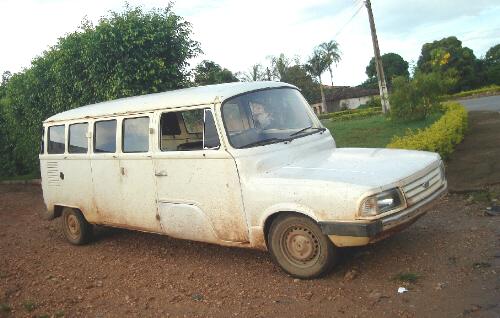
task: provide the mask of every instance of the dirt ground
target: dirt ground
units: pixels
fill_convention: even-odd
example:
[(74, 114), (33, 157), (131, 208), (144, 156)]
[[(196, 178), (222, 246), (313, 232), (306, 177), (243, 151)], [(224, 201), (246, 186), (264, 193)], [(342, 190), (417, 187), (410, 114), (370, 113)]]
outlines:
[[(265, 252), (225, 247), (172, 239), (164, 236), (99, 227), (96, 238), (90, 245), (75, 247), (66, 242), (60, 229), (60, 220), (42, 221), (37, 214), (44, 209), (40, 187), (31, 185), (2, 185), (0, 191), (0, 317), (290, 317), (500, 317), (500, 283), (498, 273), (500, 269), (500, 218), (485, 215), (486, 200), (467, 195), (451, 195), (441, 200), (437, 207), (408, 229), (386, 240), (367, 247), (342, 250), (341, 262), (329, 276), (311, 281), (293, 279), (282, 272)], [(409, 292), (397, 294), (398, 287), (406, 287)]]
[(448, 178), (450, 191), (456, 191), (460, 192), (483, 189), (487, 185), (500, 184), (500, 112), (473, 111), (469, 113), (469, 129), (462, 143), (457, 146), (447, 164)]

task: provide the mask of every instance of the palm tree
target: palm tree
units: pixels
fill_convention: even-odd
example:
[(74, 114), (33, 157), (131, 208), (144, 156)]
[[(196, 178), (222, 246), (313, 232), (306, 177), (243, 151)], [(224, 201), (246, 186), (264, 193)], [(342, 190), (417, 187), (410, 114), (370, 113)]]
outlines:
[(326, 101), (321, 80), (321, 76), (328, 68), (330, 59), (324, 52), (321, 48), (315, 48), (313, 55), (309, 59), (306, 68), (311, 75), (318, 78), (319, 82), (322, 101), (322, 112), (327, 112), (326, 105)]
[(333, 79), (332, 64), (337, 64), (341, 59), (339, 47), (338, 43), (334, 40), (330, 40), (332, 41), (322, 43), (319, 47), (327, 57), (328, 59), (328, 69), (330, 74), (332, 87), (333, 85)]

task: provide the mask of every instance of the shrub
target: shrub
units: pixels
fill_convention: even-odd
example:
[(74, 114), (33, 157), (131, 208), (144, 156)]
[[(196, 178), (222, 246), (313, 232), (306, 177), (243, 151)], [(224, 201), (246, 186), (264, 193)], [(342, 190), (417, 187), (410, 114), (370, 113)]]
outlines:
[(463, 106), (457, 103), (448, 103), (443, 106), (445, 109), (445, 114), (431, 126), (423, 130), (418, 130), (415, 132), (410, 130), (405, 136), (401, 137), (395, 136), (387, 148), (395, 148), (430, 151), (439, 153), (444, 158), (448, 157), (452, 152), (455, 145), (462, 141), (465, 132), (467, 128), (467, 122), (468, 116), (467, 112)]
[(369, 108), (365, 109), (360, 109), (362, 110), (354, 109), (329, 113), (319, 115), (318, 117), (321, 119), (329, 119), (333, 121), (342, 120), (347, 120), (357, 118), (363, 118), (381, 114), (381, 108)]
[(500, 86), (498, 85), (492, 85), (484, 87), (477, 89), (460, 92), (452, 95), (445, 95), (444, 98), (450, 98), (452, 99), (457, 98), (461, 98), (480, 95), (492, 95), (500, 93)]
[(362, 109), (373, 108), (380, 108), (382, 107), (381, 102), (381, 100), (379, 96), (375, 96), (377, 97), (371, 97), (369, 101), (366, 103), (361, 105), (357, 108), (358, 110)]
[(390, 96), (391, 110), (390, 115), (393, 120), (401, 121), (420, 120), (425, 118), (432, 112), (439, 107), (440, 97), (447, 89), (454, 80), (436, 73), (417, 73), (411, 81), (405, 77), (398, 77), (393, 79), (393, 91)]

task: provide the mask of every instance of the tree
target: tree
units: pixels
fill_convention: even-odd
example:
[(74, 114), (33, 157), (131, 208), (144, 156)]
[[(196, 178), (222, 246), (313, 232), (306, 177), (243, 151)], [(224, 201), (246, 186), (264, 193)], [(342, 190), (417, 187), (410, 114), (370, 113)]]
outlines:
[[(395, 53), (386, 53), (381, 56), (385, 76), (387, 80), (389, 88), (392, 86), (392, 79), (397, 76), (409, 77), (409, 73), (408, 69), (409, 65), (401, 56)], [(373, 56), (366, 68), (366, 72), (368, 79), (365, 86), (368, 87), (378, 88), (377, 76), (375, 63), (375, 59)]]
[(169, 90), (189, 86), (188, 60), (200, 53), (199, 43), (191, 39), (191, 25), (173, 13), (170, 6), (145, 12), (140, 8), (131, 8), (126, 6), (123, 12), (111, 12), (109, 16), (101, 19), (96, 27), (85, 21), (78, 30), (60, 39), (57, 44), (32, 61), (31, 68), (11, 76), (7, 84), (2, 112), (8, 120), (10, 139), (14, 145), (12, 151), (16, 161), (16, 173), (33, 172), (38, 165), (37, 154), (41, 122), (53, 114), (79, 106), (117, 98)]
[(500, 85), (500, 44), (497, 44), (489, 49), (486, 54), (484, 60), (485, 75), (486, 79), (486, 84), (495, 84)]
[(331, 80), (331, 84), (333, 87), (333, 77), (332, 64), (337, 64), (341, 59), (339, 47), (338, 43), (334, 40), (331, 40), (331, 41), (320, 44), (319, 48), (322, 50), (324, 55), (327, 60), (328, 68), (330, 74)]
[(393, 90), (390, 96), (390, 101), (392, 105), (390, 115), (393, 120), (399, 120), (403, 121), (424, 119), (439, 106), (440, 100), (440, 96), (443, 95), (454, 82), (448, 77), (438, 72), (426, 73), (417, 71), (413, 79), (403, 76), (395, 77), (393, 83)]
[(269, 56), (268, 58), (270, 61), (270, 69), (268, 69), (268, 72), (270, 72), (269, 76), (272, 80), (276, 80), (280, 81), (284, 77), (287, 70), (291, 64), (291, 60), (288, 58), (282, 53), (278, 56)]
[(308, 63), (306, 67), (310, 74), (318, 79), (321, 96), (322, 104), (322, 111), (327, 112), (325, 95), (323, 90), (323, 86), (321, 82), (321, 75), (325, 72), (328, 67), (329, 59), (320, 48), (314, 48), (313, 55), (309, 58)]
[(205, 60), (198, 64), (194, 70), (195, 77), (194, 78), (194, 82), (198, 85), (204, 85), (224, 83), (235, 82), (239, 80), (234, 76), (232, 72), (225, 68), (223, 68), (219, 65), (212, 61)]
[(251, 81), (260, 81), (265, 79), (265, 73), (261, 64), (254, 64), (256, 65), (252, 65), (251, 69), (249, 71), (242, 74), (241, 80), (244, 81), (250, 82)]
[(474, 88), (480, 84), (480, 79), (478, 76), (478, 62), (472, 50), (466, 47), (462, 47), (462, 42), (455, 37), (451, 36), (431, 43), (427, 43), (422, 46), (421, 54), (417, 63), (417, 70), (426, 73), (437, 72), (447, 76), (453, 76), (457, 78), (456, 84), (451, 89), (452, 92)]
[(308, 102), (313, 103), (317, 102), (317, 99), (320, 93), (318, 87), (317, 82), (314, 81), (310, 74), (308, 74), (305, 66), (299, 65), (297, 64), (287, 68), (284, 77), (282, 77), (280, 81), (292, 84), (298, 87)]

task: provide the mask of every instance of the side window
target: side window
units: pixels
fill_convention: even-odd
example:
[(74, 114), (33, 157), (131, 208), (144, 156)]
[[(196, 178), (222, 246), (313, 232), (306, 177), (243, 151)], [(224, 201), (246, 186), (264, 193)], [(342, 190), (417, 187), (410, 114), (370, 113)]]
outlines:
[(68, 153), (87, 153), (88, 149), (87, 130), (88, 132), (88, 123), (79, 123), (77, 124), (71, 124), (69, 127), (69, 132)]
[(220, 142), (215, 123), (212, 112), (210, 109), (205, 109), (204, 116), (204, 130), (203, 148), (206, 149), (216, 149), (220, 147)]
[(101, 121), (95, 122), (94, 129), (94, 153), (112, 153), (116, 152), (116, 120), (107, 120), (105, 121)]
[(40, 152), (38, 153), (43, 154), (44, 154), (44, 143), (45, 131), (45, 127), (42, 127), (41, 130), (41, 135)]
[(137, 118), (123, 119), (123, 152), (129, 153), (132, 152), (147, 152), (149, 149), (149, 117), (141, 117)]
[(203, 122), (204, 114), (203, 116), (204, 110), (202, 109), (196, 109), (198, 110), (187, 111), (181, 112), (182, 117), (187, 131), (190, 134), (203, 133)]
[(65, 129), (64, 125), (56, 125), (58, 126), (53, 126), (49, 127), (48, 132), (48, 148), (47, 150), (48, 154), (63, 154), (65, 150)]
[(220, 144), (213, 116), (210, 110), (204, 109), (196, 109), (187, 111), (163, 113), (160, 120), (161, 131), (160, 142), (160, 151), (188, 151), (218, 148)]

